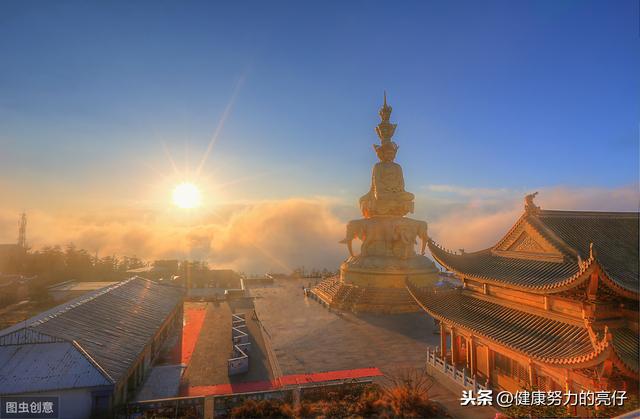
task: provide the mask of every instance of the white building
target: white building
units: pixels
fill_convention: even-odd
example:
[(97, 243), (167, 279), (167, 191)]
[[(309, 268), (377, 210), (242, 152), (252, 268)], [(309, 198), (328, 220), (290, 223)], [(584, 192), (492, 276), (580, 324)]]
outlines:
[(159, 284), (139, 277), (135, 277), (77, 298), (0, 332), (0, 395), (26, 396), (24, 395), (59, 396), (59, 417), (72, 419), (92, 417), (104, 413), (133, 397), (171, 328), (182, 326), (182, 288)]

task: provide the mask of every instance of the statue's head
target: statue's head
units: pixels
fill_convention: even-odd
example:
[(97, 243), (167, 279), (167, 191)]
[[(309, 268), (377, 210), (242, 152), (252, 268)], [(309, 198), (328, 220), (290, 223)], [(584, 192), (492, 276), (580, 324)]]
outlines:
[(387, 141), (380, 146), (374, 144), (374, 148), (379, 159), (383, 162), (392, 162), (395, 158), (398, 150), (398, 146), (395, 142), (391, 141)]

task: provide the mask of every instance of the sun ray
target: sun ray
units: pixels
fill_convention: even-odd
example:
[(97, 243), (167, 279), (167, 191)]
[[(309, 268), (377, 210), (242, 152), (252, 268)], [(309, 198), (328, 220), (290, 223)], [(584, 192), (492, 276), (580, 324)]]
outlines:
[(198, 178), (202, 170), (223, 127), (226, 120), (229, 115), (240, 89), (244, 83), (245, 76), (243, 74), (236, 83), (233, 90), (232, 95), (221, 117), (209, 143), (203, 155), (199, 165), (195, 173), (195, 177)]
[(251, 243), (251, 245), (270, 260), (285, 270), (285, 271), (290, 272), (292, 271), (291, 267), (286, 264), (285, 262), (278, 258), (277, 258), (272, 254), (266, 250), (262, 247), (254, 243)]
[(162, 143), (162, 147), (165, 154), (171, 165), (172, 169), (173, 169), (175, 174), (179, 175), (180, 171), (179, 171), (174, 159), (173, 158), (170, 153), (165, 142), (163, 140)]
[(231, 180), (227, 182), (221, 183), (216, 185), (216, 189), (221, 189), (243, 182), (256, 179), (265, 177), (281, 170), (268, 170), (270, 171), (265, 171), (254, 175), (246, 176)]

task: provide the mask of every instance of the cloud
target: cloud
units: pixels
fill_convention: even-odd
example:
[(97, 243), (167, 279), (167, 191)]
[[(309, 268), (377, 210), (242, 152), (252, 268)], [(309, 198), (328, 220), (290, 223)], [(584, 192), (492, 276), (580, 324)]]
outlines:
[[(152, 211), (123, 209), (76, 215), (54, 215), (36, 211), (29, 213), (28, 241), (33, 248), (70, 243), (102, 256), (111, 255), (135, 255), (148, 260), (167, 258), (189, 258), (207, 260), (212, 267), (231, 268), (248, 272), (281, 271), (286, 272), (300, 266), (308, 268), (335, 268), (346, 255), (346, 248), (338, 243), (344, 233), (344, 221), (339, 219), (331, 210), (335, 202), (324, 198), (311, 199), (293, 199), (229, 205), (189, 221), (181, 215), (156, 213)], [(0, 215), (0, 226), (4, 233), (0, 241), (14, 242), (15, 238), (7, 232), (16, 231), (17, 213), (5, 212)]]
[[(189, 258), (207, 260), (213, 268), (230, 268), (247, 272), (288, 271), (297, 267), (335, 269), (347, 255), (345, 247), (337, 242), (343, 237), (346, 221), (359, 217), (355, 199), (347, 204), (338, 199), (322, 198), (295, 199), (229, 204), (189, 219), (181, 212), (166, 212), (137, 208), (113, 208), (101, 211), (69, 213), (52, 213), (29, 210), (27, 240), (34, 249), (47, 245), (63, 245), (72, 242), (79, 247), (100, 255), (137, 256), (147, 260), (166, 258)], [(531, 190), (465, 188), (453, 185), (432, 185), (416, 196), (416, 213), (412, 217), (429, 221), (430, 236), (448, 248), (472, 251), (488, 247), (496, 243), (523, 212), (523, 196)], [(546, 209), (599, 210), (608, 211), (622, 210), (629, 211), (638, 210), (639, 202), (638, 184), (615, 188), (591, 188), (545, 187), (537, 189), (540, 193), (536, 200), (537, 204)], [(0, 242), (16, 242), (18, 211), (0, 211)]]
[(640, 205), (639, 184), (634, 184), (615, 188), (599, 188), (595, 187), (575, 188), (561, 186), (540, 188), (530, 191), (502, 189), (477, 189), (443, 185), (433, 185), (424, 189), (428, 191), (423, 200), (429, 204), (430, 236), (438, 242), (451, 249), (463, 248), (467, 251), (479, 250), (493, 245), (502, 237), (521, 215), (523, 211), (523, 199), (525, 194), (538, 190), (539, 194), (535, 201), (542, 209), (612, 211), (637, 211)]
[(432, 184), (425, 187), (427, 191), (438, 193), (452, 194), (460, 196), (473, 197), (475, 198), (480, 196), (485, 197), (495, 197), (504, 196), (513, 192), (506, 188), (471, 188), (454, 185), (438, 184)]

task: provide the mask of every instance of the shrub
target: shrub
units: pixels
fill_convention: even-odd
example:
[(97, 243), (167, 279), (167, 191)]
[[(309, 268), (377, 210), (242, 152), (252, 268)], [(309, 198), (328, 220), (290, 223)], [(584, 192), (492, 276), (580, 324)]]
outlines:
[(349, 386), (328, 389), (324, 392), (316, 393), (308, 400), (302, 400), (300, 406), (294, 410), (291, 405), (278, 400), (270, 400), (258, 401), (249, 400), (239, 407), (232, 410), (231, 417), (236, 418), (264, 418), (268, 417), (303, 418), (443, 418), (450, 417), (442, 406), (436, 402), (429, 400), (428, 391), (433, 384), (433, 379), (421, 370), (405, 370), (394, 376), (388, 377), (386, 385)]
[(293, 410), (290, 405), (280, 400), (274, 399), (267, 400), (261, 400), (257, 401), (253, 400), (247, 400), (242, 405), (232, 409), (230, 417), (235, 418), (294, 418)]

